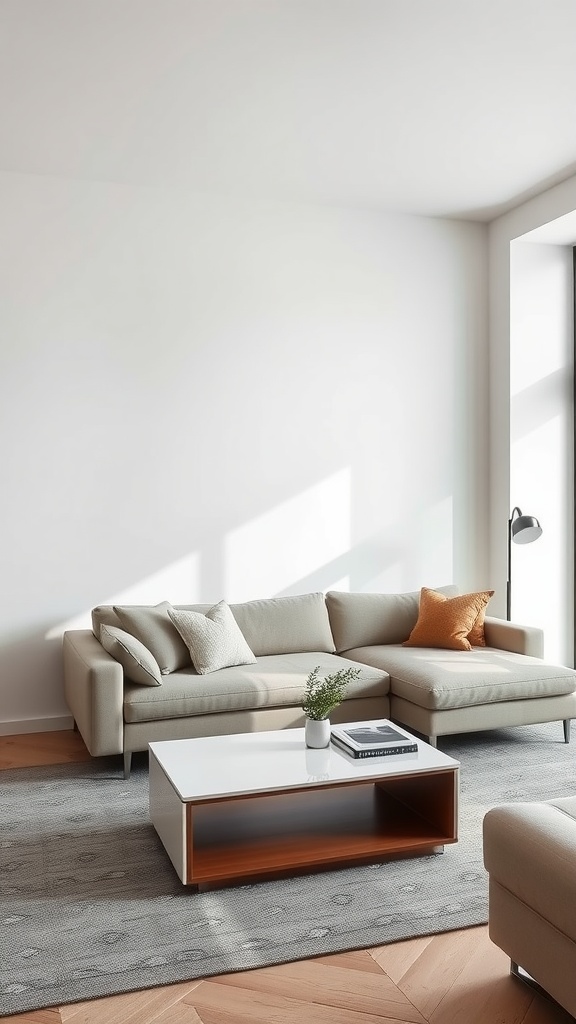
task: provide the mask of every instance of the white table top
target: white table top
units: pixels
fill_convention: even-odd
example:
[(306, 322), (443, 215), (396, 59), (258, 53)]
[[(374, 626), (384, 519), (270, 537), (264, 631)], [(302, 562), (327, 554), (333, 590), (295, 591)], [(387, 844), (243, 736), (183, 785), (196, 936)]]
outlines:
[(150, 751), (162, 767), (182, 800), (192, 801), (326, 785), (360, 779), (383, 778), (401, 774), (426, 772), (459, 767), (459, 762), (418, 739), (418, 753), (388, 755), (383, 757), (353, 760), (332, 744), (325, 749), (312, 749), (305, 746), (303, 728), (155, 742), (149, 744)]

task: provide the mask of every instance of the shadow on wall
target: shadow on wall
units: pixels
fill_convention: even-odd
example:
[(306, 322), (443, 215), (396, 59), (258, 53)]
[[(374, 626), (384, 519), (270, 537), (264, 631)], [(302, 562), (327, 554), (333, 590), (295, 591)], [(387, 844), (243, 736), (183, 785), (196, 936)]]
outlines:
[(372, 583), (376, 575), (398, 563), (398, 549), (384, 544), (381, 539), (375, 537), (354, 546), (347, 551), (302, 577), (294, 581), (286, 588), (278, 591), (274, 596), (288, 596), (292, 594), (332, 590), (355, 591), (362, 591)]
[[(374, 580), (375, 573), (391, 568), (398, 563), (398, 549), (387, 548), (375, 537), (351, 548), (347, 551), (280, 589), (252, 589), (250, 594), (240, 597), (232, 591), (202, 593), (199, 583), (199, 574), (202, 558), (199, 552), (190, 553), (164, 569), (123, 590), (94, 601), (89, 607), (71, 618), (50, 627), (42, 637), (49, 642), (60, 641), (65, 630), (92, 628), (91, 609), (98, 605), (127, 604), (156, 604), (167, 599), (174, 604), (214, 603), (223, 599), (231, 603), (270, 597), (281, 597), (330, 590), (362, 590)], [(0, 653), (2, 659), (4, 648)]]
[[(427, 508), (402, 519), (397, 508), (375, 501), (359, 522), (352, 522), (353, 498), (350, 469), (346, 467), (239, 526), (214, 524), (211, 532), (199, 540), (198, 548), (173, 560), (126, 587), (104, 591), (100, 581), (134, 573), (118, 560), (118, 548), (109, 556), (112, 564), (94, 562), (94, 580), (85, 571), (71, 581), (83, 595), (69, 615), (48, 623), (31, 623), (28, 635), (0, 641), (0, 675), (3, 685), (0, 724), (55, 718), (67, 714), (63, 693), (61, 640), (64, 630), (91, 627), (91, 609), (98, 604), (155, 604), (167, 599), (176, 604), (214, 603), (222, 599), (232, 602), (329, 590), (414, 590), (424, 583), (434, 586), (452, 582), (452, 501), (446, 498), (435, 503), (412, 503), (412, 508)], [(351, 539), (372, 523), (377, 522), (380, 530), (354, 544)], [(146, 561), (159, 554), (157, 543), (146, 548)], [(178, 536), (170, 536), (166, 542), (176, 544)], [(127, 552), (134, 559), (134, 549)]]
[[(53, 626), (46, 634), (47, 639), (58, 637), (67, 629), (91, 627), (90, 609), (98, 604), (154, 604), (164, 600), (177, 604), (214, 603), (222, 599), (233, 603), (262, 598), (336, 589), (348, 591), (417, 589), (421, 584), (440, 585), (451, 582), (453, 565), (453, 512), (451, 499), (439, 500), (424, 513), (414, 513), (400, 521), (388, 522), (379, 510), (374, 517), (383, 519), (381, 531), (353, 544), (351, 471), (346, 467), (237, 527), (233, 527), (217, 538), (207, 539), (200, 549), (189, 553), (124, 589), (95, 595), (88, 608)], [(409, 548), (405, 542), (407, 533), (412, 539)], [(388, 518), (396, 515), (388, 510)]]
[[(28, 717), (32, 720), (54, 716), (52, 695), (48, 686), (44, 693), (43, 682), (48, 679), (61, 676), (62, 668), (62, 650), (61, 637), (63, 630), (55, 631), (39, 627), (16, 639), (3, 640), (0, 646), (0, 721), (20, 720)], [(19, 701), (20, 686), (24, 686), (30, 681), (38, 681), (34, 706), (29, 708), (29, 715), (15, 714), (12, 709), (12, 705)]]
[(561, 410), (567, 410), (571, 407), (573, 382), (571, 371), (566, 367), (562, 367), (536, 381), (516, 394), (511, 396), (511, 443), (521, 440), (558, 416)]

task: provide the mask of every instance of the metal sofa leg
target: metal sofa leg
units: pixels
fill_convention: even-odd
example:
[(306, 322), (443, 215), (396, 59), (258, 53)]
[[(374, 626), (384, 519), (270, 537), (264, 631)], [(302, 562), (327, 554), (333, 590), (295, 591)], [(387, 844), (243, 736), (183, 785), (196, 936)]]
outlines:
[(564, 737), (565, 743), (570, 743), (571, 718), (563, 721)]
[(427, 739), (428, 744), (433, 747), (437, 749), (437, 737), (435, 736), (429, 736)]
[(132, 752), (124, 752), (123, 756), (124, 764), (124, 779), (128, 779), (130, 777), (131, 767)]
[(533, 991), (537, 993), (561, 1011), (565, 1012), (561, 1006), (554, 999), (540, 984), (533, 979), (531, 975), (527, 972), (519, 965), (511, 959), (510, 964), (510, 974), (521, 982)]

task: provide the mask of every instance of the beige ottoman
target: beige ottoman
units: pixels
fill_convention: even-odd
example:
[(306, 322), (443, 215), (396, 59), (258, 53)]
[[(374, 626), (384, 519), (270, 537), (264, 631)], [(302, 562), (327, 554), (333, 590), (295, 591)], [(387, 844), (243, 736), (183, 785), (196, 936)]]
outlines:
[(489, 934), (492, 941), (511, 957), (512, 972), (522, 977), (524, 972), (569, 1013), (576, 1016), (576, 797), (567, 797), (544, 802), (508, 804), (493, 808), (485, 816), (483, 826), (484, 863), (489, 875)]

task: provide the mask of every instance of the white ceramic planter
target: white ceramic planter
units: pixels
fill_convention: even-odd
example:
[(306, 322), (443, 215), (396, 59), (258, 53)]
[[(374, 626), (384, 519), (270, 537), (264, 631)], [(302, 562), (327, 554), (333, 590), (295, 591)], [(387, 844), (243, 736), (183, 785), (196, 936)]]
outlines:
[(324, 748), (329, 745), (331, 728), (329, 719), (316, 720), (305, 718), (305, 738), (306, 746), (313, 748)]

